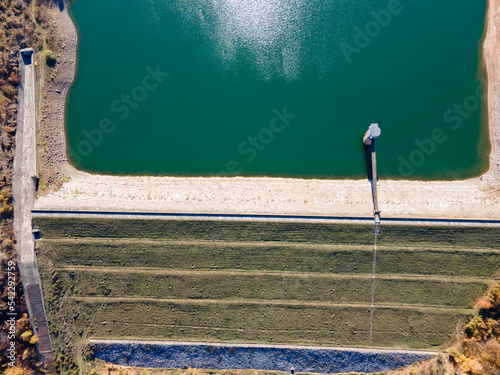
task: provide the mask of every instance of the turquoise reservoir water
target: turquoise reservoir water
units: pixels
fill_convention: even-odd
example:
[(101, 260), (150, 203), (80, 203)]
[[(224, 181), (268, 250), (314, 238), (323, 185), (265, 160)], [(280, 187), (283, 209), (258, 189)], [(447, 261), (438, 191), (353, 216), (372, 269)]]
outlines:
[(68, 97), (66, 119), (69, 157), (78, 168), (99, 173), (177, 175), (255, 175), (340, 178), (366, 176), (362, 136), (372, 121), (380, 124), (383, 133), (377, 141), (378, 167), (382, 177), (443, 179), (473, 177), (486, 170), (489, 147), (484, 96), (485, 88), (481, 52), (487, 0), (116, 0), (110, 1), (74, 0), (69, 8), (79, 31), (78, 67), (75, 81)]

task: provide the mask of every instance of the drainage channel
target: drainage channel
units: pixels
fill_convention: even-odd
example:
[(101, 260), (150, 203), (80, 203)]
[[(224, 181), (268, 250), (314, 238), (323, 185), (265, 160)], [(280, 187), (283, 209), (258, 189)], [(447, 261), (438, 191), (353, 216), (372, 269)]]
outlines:
[[(372, 270), (372, 293), (371, 297), (370, 318), (369, 340), (369, 346), (371, 349), (372, 345), (372, 341), (373, 323), (374, 305), (375, 287), (376, 266), (377, 252), (377, 238), (380, 231), (379, 232), (375, 232), (374, 247), (373, 267)], [(380, 227), (377, 228), (380, 230)]]

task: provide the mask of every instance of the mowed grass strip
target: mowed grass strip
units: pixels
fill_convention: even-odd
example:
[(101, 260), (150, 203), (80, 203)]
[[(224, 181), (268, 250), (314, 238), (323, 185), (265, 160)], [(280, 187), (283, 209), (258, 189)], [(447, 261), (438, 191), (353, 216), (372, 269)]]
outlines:
[[(370, 310), (369, 306), (308, 304), (304, 306), (300, 304), (277, 304), (261, 302), (257, 303), (237, 301), (233, 302), (209, 301), (163, 301), (143, 299), (139, 302), (132, 299), (88, 298), (67, 299), (65, 306), (65, 312), (74, 322), (77, 332), (96, 338), (117, 338), (165, 339), (193, 341), (203, 340), (209, 341), (277, 343), (292, 344), (368, 346), (368, 336)], [(373, 346), (418, 349), (441, 349), (453, 338), (454, 328), (460, 319), (474, 311), (472, 310), (429, 308), (401, 308), (375, 307), (374, 319)]]
[(371, 278), (367, 276), (360, 277), (327, 275), (253, 272), (226, 272), (222, 271), (180, 272), (156, 272), (152, 271), (138, 272), (131, 269), (121, 269), (116, 272), (110, 272), (105, 269), (90, 268), (85, 270), (71, 269), (58, 269), (57, 272), (63, 277), (65, 282), (71, 289), (74, 296), (140, 297), (202, 299), (294, 300), (299, 301), (310, 301), (367, 303), (371, 301)]
[[(140, 297), (195, 299), (227, 299), (317, 301), (339, 303), (369, 303), (371, 299), (372, 276), (289, 273), (206, 271), (139, 270), (129, 269), (64, 268), (56, 270), (64, 279), (65, 284), (71, 289), (74, 296)], [(462, 279), (389, 277), (377, 276), (375, 302), (383, 304), (466, 307), (471, 307), (473, 299), (484, 292), (487, 286), (487, 281)]]
[[(84, 237), (119, 238), (140, 238), (181, 240), (227, 241), (280, 241), (301, 243), (303, 242), (337, 244), (361, 244), (368, 245), (373, 243), (372, 225), (346, 224), (246, 221), (175, 220), (102, 219), (80, 218), (60, 218), (38, 217), (34, 219), (34, 225), (40, 227), (44, 238)], [(401, 226), (384, 224), (379, 239), (379, 245), (419, 246), (428, 245), (444, 245), (477, 248), (498, 248), (500, 241), (500, 228), (488, 227), (424, 226)]]
[[(347, 274), (372, 274), (373, 250), (372, 246), (262, 243), (233, 243), (165, 241), (93, 239), (45, 239), (37, 244), (38, 251), (46, 256), (58, 267), (75, 266), (161, 268), (188, 270), (199, 269), (284, 271)], [(448, 248), (435, 249), (423, 248), (407, 248), (379, 246), (377, 258), (377, 274), (441, 275), (446, 276), (492, 278), (500, 267), (500, 250)]]
[(401, 305), (445, 306), (450, 307), (457, 307), (470, 308), (474, 305), (474, 300), (483, 294), (486, 290), (489, 283), (487, 280), (442, 278), (411, 278), (405, 277), (397, 278), (378, 276), (375, 280), (375, 303)]
[(66, 316), (73, 321), (77, 332), (84, 334), (88, 337), (103, 338), (117, 338), (166, 339), (196, 341), (254, 342), (269, 343), (343, 345), (368, 346), (369, 307), (323, 306), (292, 304), (246, 303), (239, 301), (222, 303), (201, 301), (159, 301), (143, 299), (137, 301), (125, 300), (114, 300), (110, 298), (65, 299), (65, 308)]
[(142, 238), (155, 239), (207, 241), (252, 241), (256, 242), (267, 241), (281, 241), (299, 243), (305, 242), (318, 243), (332, 243), (369, 244), (373, 242), (373, 237), (371, 225), (350, 225), (282, 222), (193, 220), (161, 220), (117, 219), (65, 218), (49, 218), (39, 217), (34, 219), (34, 225), (40, 228), (43, 236), (47, 238), (76, 238), (80, 237), (121, 238)]
[(366, 247), (361, 249), (346, 249), (336, 246), (301, 244), (257, 243), (182, 242), (160, 241), (119, 241), (107, 240), (99, 241), (83, 239), (71, 240), (43, 240), (37, 244), (37, 248), (48, 257), (57, 266), (67, 266), (76, 265), (106, 267), (116, 267), (167, 268), (185, 270), (199, 269), (204, 270), (216, 269), (223, 270), (260, 270), (305, 272), (362, 273), (367, 274), (371, 273), (373, 250)]
[(407, 226), (392, 225), (382, 224), (382, 232), (378, 238), (378, 245), (420, 246), (454, 246), (472, 249), (479, 248), (483, 248), (500, 249), (500, 227), (475, 227), (441, 226), (411, 225)]
[(456, 339), (456, 335), (455, 331), (458, 323), (466, 317), (474, 314), (474, 310), (459, 309), (419, 308), (389, 308), (376, 306), (374, 310), (373, 325), (373, 346), (386, 347), (392, 347), (412, 349), (444, 349)]
[(496, 249), (473, 249), (466, 246), (460, 248), (456, 247), (447, 249), (441, 248), (432, 248), (426, 247), (419, 249), (398, 247), (392, 248), (382, 246), (378, 246), (377, 255), (377, 266), (376, 270), (377, 274), (404, 274), (427, 275), (440, 275), (462, 277), (473, 277), (492, 278), (497, 274), (500, 267), (500, 242)]

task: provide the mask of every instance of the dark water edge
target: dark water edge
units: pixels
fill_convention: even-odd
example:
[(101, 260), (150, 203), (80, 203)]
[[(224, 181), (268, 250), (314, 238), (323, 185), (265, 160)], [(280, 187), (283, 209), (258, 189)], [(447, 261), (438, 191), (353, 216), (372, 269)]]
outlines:
[(321, 348), (295, 349), (283, 347), (268, 347), (219, 345), (161, 344), (131, 343), (120, 343), (112, 344), (91, 342), (89, 345), (93, 352), (95, 358), (117, 365), (154, 368), (178, 368), (233, 369), (251, 369), (288, 372), (293, 368), (298, 372), (330, 373), (355, 372), (382, 372), (404, 367), (424, 360), (431, 359), (432, 355), (425, 353), (407, 353), (383, 351), (365, 351), (326, 349)]

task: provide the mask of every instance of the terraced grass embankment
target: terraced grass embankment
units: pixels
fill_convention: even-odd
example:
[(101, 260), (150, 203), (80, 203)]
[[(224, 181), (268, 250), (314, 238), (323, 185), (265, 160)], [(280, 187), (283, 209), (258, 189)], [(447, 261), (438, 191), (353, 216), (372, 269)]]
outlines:
[[(373, 249), (372, 226), (306, 223), (159, 220), (118, 220), (35, 218), (35, 224), (41, 228), (43, 239), (38, 245), (38, 259), (48, 304), (62, 301), (64, 315), (75, 337), (160, 339), (363, 346), (369, 345)], [(398, 348), (443, 348), (453, 336), (457, 322), (471, 312), (473, 300), (481, 295), (500, 267), (500, 230), (492, 228), (418, 227), (384, 227), (379, 239), (373, 332), (373, 345)]]

